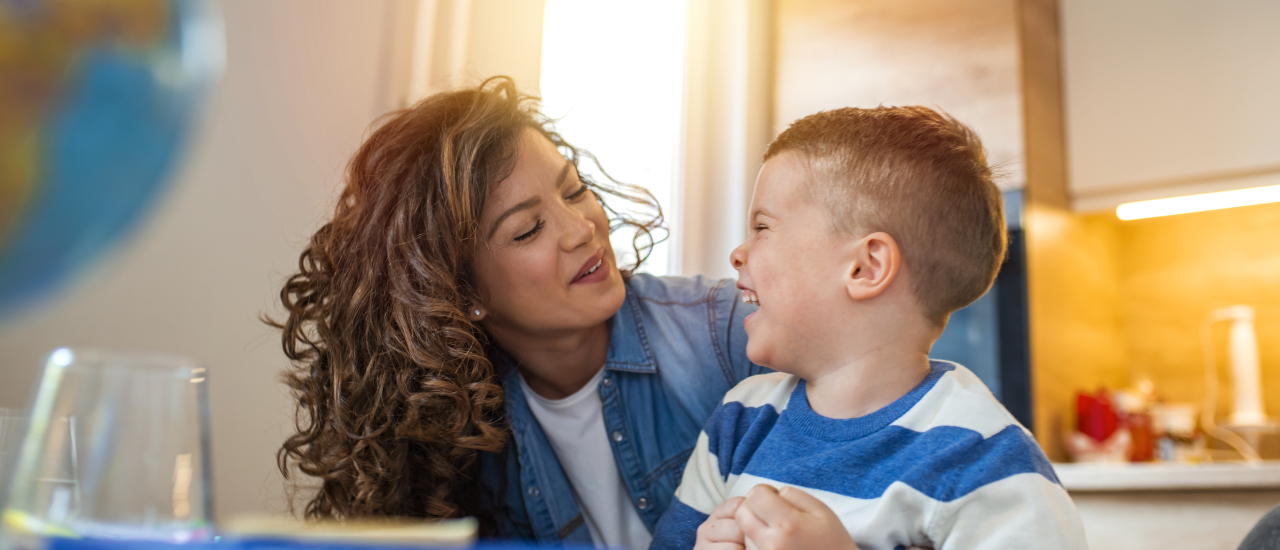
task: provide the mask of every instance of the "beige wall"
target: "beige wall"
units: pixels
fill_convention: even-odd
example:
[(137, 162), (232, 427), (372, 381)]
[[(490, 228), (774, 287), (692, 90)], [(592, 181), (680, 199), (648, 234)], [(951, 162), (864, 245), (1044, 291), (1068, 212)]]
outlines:
[(48, 305), (0, 327), (0, 406), (25, 407), (44, 353), (60, 345), (171, 351), (204, 361), (210, 369), (216, 507), (219, 514), (282, 508), (273, 454), (284, 436), (292, 407), (276, 375), (285, 365), (277, 333), (256, 320), (260, 313), (275, 311), (280, 283), (295, 267), (297, 256), (312, 231), (327, 217), (344, 163), (386, 101), (383, 30), (388, 21), (388, 4), (331, 0), (231, 0), (220, 2), (227, 30), (227, 70), (212, 99), (209, 116), (167, 196), (131, 242)]

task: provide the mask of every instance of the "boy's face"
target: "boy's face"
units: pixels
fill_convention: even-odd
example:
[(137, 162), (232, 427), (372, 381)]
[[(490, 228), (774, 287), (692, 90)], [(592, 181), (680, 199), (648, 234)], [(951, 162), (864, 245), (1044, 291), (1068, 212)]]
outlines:
[(747, 353), (752, 362), (796, 375), (795, 368), (817, 358), (823, 337), (832, 327), (827, 311), (845, 298), (843, 251), (850, 239), (831, 230), (830, 210), (816, 204), (804, 187), (814, 185), (805, 158), (796, 151), (787, 151), (773, 157), (765, 163), (758, 178), (749, 212), (749, 230), (747, 240), (731, 253), (731, 262), (739, 272), (738, 287), (743, 289), (744, 300), (757, 302), (760, 308), (743, 321), (748, 335)]

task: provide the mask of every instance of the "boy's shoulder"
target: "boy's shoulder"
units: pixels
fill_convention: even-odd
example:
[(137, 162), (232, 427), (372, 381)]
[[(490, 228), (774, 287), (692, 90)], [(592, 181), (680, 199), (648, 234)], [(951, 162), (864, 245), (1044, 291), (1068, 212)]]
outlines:
[(1047, 458), (1029, 431), (1019, 423), (995, 398), (977, 376), (963, 366), (945, 362), (946, 371), (918, 403), (892, 423), (912, 455), (921, 458), (910, 467), (946, 471), (946, 484), (934, 488), (934, 497), (944, 501), (959, 498), (981, 487), (1021, 474), (1035, 474), (1054, 484), (1059, 482)]
[(933, 371), (939, 374), (920, 400), (895, 421), (893, 425), (917, 432), (924, 432), (937, 427), (949, 426), (974, 431), (985, 439), (1013, 427), (1030, 437), (1030, 434), (994, 396), (978, 376), (964, 366), (949, 361), (931, 360)]
[(801, 379), (797, 376), (780, 372), (774, 372), (748, 377), (727, 392), (722, 402), (722, 406), (733, 404), (748, 408), (755, 408), (768, 405), (780, 412), (784, 409), (792, 393)]
[(749, 376), (730, 390), (705, 424), (702, 437), (706, 440), (709, 453), (718, 457), (721, 477), (726, 478), (732, 473), (740, 473), (764, 439), (772, 430), (785, 408), (800, 379), (796, 376), (778, 372)]

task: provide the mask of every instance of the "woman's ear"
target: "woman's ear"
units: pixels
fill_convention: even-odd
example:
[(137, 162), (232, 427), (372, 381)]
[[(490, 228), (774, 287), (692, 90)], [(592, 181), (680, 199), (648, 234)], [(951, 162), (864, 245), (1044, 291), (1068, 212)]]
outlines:
[(882, 232), (875, 232), (866, 236), (856, 244), (852, 254), (853, 260), (846, 274), (846, 287), (850, 297), (856, 300), (865, 300), (882, 294), (896, 277), (902, 263), (902, 256), (895, 239), (889, 234)]

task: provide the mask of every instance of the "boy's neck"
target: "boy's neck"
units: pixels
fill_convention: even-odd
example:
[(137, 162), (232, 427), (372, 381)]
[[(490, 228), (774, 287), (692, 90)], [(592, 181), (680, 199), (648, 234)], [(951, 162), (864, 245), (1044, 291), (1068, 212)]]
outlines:
[(848, 358), (844, 363), (830, 365), (806, 376), (807, 395), (810, 407), (813, 411), (822, 416), (836, 419), (845, 419), (866, 416), (896, 401), (917, 386), (927, 377), (931, 370), (927, 353), (903, 346), (885, 346), (871, 349), (860, 355)]
[(841, 319), (829, 325), (842, 333), (818, 338), (796, 370), (784, 369), (805, 378), (810, 408), (824, 417), (840, 419), (860, 417), (875, 412), (902, 397), (922, 382), (930, 373), (929, 350), (943, 330), (914, 312), (914, 307), (883, 300), (874, 305), (866, 304), (856, 313), (850, 310), (832, 312), (831, 318)]

